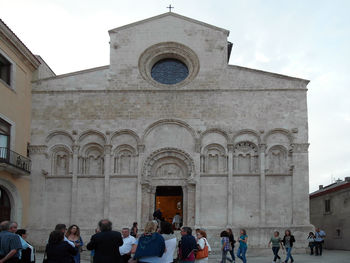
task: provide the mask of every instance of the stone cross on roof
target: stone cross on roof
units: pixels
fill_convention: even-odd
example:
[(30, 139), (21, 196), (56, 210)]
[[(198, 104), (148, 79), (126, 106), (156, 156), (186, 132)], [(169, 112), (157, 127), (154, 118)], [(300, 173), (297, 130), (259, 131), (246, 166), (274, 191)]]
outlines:
[(170, 13), (171, 11), (171, 9), (175, 8), (171, 6), (171, 4), (167, 7), (169, 10)]

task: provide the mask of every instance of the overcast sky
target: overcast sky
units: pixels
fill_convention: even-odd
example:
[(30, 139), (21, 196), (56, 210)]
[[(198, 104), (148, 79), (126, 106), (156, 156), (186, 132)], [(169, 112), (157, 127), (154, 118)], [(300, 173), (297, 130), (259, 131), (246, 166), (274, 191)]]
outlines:
[(335, 179), (350, 176), (350, 42), (350, 1), (344, 0), (230, 0), (151, 0), (144, 1), (108, 0), (0, 0), (0, 18), (9, 26), (34, 54), (40, 54), (56, 74), (60, 74), (109, 64), (109, 37), (107, 30), (167, 12), (166, 6), (171, 4), (175, 7), (174, 12), (230, 30), (229, 39), (234, 45), (229, 63), (303, 78), (311, 80), (308, 93), (310, 157), (310, 191), (316, 190), (319, 184), (329, 185)]

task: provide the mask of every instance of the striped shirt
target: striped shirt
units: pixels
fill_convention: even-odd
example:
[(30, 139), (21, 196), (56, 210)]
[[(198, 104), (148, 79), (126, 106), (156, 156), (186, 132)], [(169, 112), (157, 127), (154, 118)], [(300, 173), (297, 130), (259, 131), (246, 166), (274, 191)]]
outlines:
[(17, 253), (12, 257), (19, 257), (19, 250), (22, 249), (22, 245), (19, 236), (13, 233), (6, 231), (1, 231), (0, 234), (0, 256), (6, 256), (11, 250), (16, 249), (17, 251)]
[(221, 241), (222, 245), (226, 244), (225, 245), (223, 248), (224, 251), (229, 251), (230, 249), (230, 245), (229, 238), (227, 237), (222, 237)]

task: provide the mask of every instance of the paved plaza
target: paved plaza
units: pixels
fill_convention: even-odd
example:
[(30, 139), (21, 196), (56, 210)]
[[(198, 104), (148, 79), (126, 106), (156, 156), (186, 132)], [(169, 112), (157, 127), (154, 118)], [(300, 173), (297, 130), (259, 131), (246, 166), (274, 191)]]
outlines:
[[(307, 254), (295, 254), (294, 257), (295, 263), (301, 262), (304, 263), (348, 263), (350, 262), (350, 251), (330, 250), (325, 250), (323, 256), (311, 256)], [(250, 263), (255, 263), (272, 262), (272, 252), (271, 256), (255, 257), (247, 257), (247, 261)], [(89, 254), (88, 250), (82, 253), (82, 259), (81, 263), (90, 263)], [(220, 262), (220, 258), (219, 255), (210, 255), (209, 260), (210, 263), (213, 262), (214, 263)], [(37, 253), (37, 262), (42, 262), (43, 253)], [(237, 260), (235, 262), (239, 263), (243, 261)]]

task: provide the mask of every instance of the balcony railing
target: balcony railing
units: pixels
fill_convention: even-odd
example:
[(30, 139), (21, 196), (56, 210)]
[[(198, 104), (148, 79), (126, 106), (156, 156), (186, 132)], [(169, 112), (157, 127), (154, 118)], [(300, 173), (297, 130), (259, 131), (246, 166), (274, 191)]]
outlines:
[(31, 173), (31, 161), (30, 159), (19, 154), (5, 147), (0, 147), (0, 164), (7, 164), (13, 167), (21, 170), (27, 173)]

